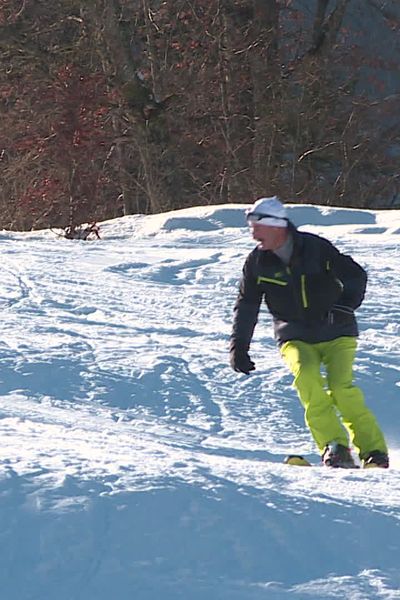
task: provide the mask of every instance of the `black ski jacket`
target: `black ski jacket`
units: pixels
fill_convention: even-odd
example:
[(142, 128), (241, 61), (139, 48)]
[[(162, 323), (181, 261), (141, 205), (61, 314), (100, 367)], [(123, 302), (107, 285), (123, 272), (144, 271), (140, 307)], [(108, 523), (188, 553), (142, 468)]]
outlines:
[(275, 253), (255, 248), (248, 256), (244, 265), (238, 297), (234, 309), (234, 321), (230, 347), (248, 351), (258, 317), (261, 301), (264, 300), (273, 318), (275, 339), (280, 344), (293, 339), (314, 343), (335, 339), (341, 336), (358, 336), (358, 329), (354, 311), (363, 302), (368, 274), (349, 256), (340, 253), (331, 242), (317, 235), (299, 231), (289, 222), (290, 230), (294, 244), (290, 263), (287, 267)]

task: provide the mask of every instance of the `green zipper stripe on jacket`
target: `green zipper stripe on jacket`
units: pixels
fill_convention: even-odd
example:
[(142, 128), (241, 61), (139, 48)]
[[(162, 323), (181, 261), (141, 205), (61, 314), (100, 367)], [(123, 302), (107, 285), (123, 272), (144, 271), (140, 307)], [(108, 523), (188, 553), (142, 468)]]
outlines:
[(286, 286), (287, 284), (287, 282), (280, 280), (259, 276), (257, 279), (257, 284), (264, 283), (262, 282), (277, 284), (277, 285)]
[(305, 276), (303, 273), (301, 276), (301, 291), (303, 306), (304, 308), (308, 308), (308, 301), (306, 291), (305, 280)]

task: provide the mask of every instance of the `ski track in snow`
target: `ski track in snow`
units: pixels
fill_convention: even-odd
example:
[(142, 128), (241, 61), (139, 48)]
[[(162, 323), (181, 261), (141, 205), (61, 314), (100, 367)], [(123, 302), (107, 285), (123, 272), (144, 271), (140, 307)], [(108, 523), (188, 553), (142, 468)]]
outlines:
[(100, 600), (112, 597), (143, 600), (193, 598), (256, 600), (288, 598), (400, 598), (400, 473), (399, 416), (400, 357), (399, 248), (400, 215), (304, 206), (291, 206), (291, 215), (297, 224), (329, 238), (369, 270), (369, 291), (359, 314), (361, 333), (355, 375), (387, 435), (392, 450), (390, 471), (350, 471), (294, 468), (281, 464), (286, 453), (300, 453), (312, 458), (313, 446), (288, 375), (273, 341), (268, 311), (263, 310), (251, 350), (258, 369), (250, 378), (234, 374), (228, 366), (227, 345), (234, 301), (243, 260), (254, 244), (242, 224), (242, 206), (196, 208), (152, 217), (130, 217), (103, 224), (101, 242), (68, 242), (43, 231), (32, 234), (2, 234), (1, 295), (3, 333), (0, 343), (0, 498), (3, 508), (0, 533), (10, 551), (4, 559), (2, 577), (8, 600), (42, 598)]

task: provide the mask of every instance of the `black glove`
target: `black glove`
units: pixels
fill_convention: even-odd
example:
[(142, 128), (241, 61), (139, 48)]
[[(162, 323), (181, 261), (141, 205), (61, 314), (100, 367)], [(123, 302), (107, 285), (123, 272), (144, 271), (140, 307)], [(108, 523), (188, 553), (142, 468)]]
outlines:
[(236, 372), (240, 372), (248, 375), (251, 371), (255, 370), (255, 364), (250, 358), (247, 352), (242, 349), (238, 349), (234, 347), (230, 349), (230, 365)]

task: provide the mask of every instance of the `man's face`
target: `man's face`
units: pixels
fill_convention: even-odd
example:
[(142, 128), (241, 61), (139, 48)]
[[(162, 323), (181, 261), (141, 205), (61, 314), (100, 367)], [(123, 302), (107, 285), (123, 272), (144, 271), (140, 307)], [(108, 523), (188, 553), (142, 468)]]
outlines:
[(287, 238), (288, 233), (287, 228), (271, 226), (267, 225), (260, 224), (256, 223), (250, 223), (250, 227), (252, 232), (252, 237), (256, 240), (260, 242), (261, 249), (266, 250), (275, 250), (282, 246), (285, 242)]

